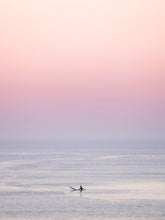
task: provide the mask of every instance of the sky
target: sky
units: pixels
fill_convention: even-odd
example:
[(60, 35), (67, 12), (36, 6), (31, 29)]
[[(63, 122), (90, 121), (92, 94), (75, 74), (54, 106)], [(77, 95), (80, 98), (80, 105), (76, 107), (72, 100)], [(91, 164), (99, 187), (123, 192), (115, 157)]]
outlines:
[(27, 0), (0, 0), (0, 7), (0, 135), (0, 139), (44, 138), (81, 139), (164, 139), (165, 129), (165, 22), (165, 0)]

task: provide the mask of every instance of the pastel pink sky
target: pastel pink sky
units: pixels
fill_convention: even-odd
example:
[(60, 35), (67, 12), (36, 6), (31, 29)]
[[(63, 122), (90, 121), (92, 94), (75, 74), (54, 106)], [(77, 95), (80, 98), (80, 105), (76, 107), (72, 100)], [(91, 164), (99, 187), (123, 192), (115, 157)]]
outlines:
[(0, 5), (0, 106), (0, 138), (97, 138), (120, 139), (163, 139), (165, 132), (165, 15), (165, 0), (159, 0), (29, 0), (1, 0)]

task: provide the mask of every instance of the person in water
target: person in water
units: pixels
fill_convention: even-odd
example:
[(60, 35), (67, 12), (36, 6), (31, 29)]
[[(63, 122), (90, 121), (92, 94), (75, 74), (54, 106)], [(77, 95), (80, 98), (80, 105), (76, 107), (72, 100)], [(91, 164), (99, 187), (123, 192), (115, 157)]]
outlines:
[(83, 191), (83, 188), (81, 184), (79, 190), (80, 188), (80, 192)]

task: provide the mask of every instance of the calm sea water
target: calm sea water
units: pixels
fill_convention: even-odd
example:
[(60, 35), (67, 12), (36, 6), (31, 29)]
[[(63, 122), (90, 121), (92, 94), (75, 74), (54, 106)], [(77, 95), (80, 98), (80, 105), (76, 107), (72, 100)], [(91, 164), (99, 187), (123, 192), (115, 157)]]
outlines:
[[(0, 219), (6, 220), (8, 219), (16, 220), (32, 219), (39, 220), (43, 219), (58, 220), (148, 220), (165, 220), (165, 142), (129, 142), (73, 141), (58, 142), (48, 141), (12, 141), (14, 142), (1, 141), (0, 146)], [(69, 186), (78, 187), (81, 183), (86, 190), (81, 193), (77, 191), (70, 191)]]

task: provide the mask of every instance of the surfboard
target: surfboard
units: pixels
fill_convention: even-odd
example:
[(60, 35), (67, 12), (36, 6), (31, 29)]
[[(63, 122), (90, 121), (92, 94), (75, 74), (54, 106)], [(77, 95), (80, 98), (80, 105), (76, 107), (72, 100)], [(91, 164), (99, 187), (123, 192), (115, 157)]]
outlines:
[(81, 190), (79, 189), (77, 189), (73, 187), (69, 186), (72, 190), (79, 191)]
[[(79, 189), (77, 189), (73, 187), (69, 186), (71, 190), (76, 191), (82, 191)], [(83, 188), (82, 188), (82, 190), (87, 190)]]

